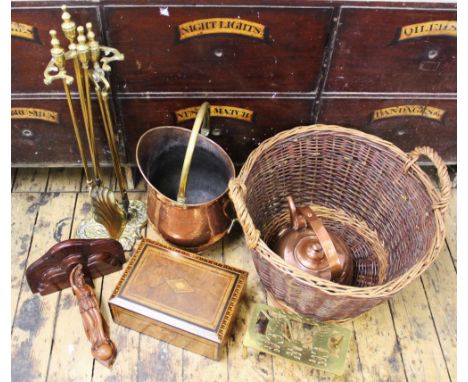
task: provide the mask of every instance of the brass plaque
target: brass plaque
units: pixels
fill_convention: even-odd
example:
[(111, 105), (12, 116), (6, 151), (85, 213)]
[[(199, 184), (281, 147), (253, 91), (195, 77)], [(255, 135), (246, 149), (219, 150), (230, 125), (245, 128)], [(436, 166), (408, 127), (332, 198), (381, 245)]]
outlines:
[[(210, 105), (210, 117), (218, 117), (235, 119), (247, 122), (252, 123), (254, 118), (254, 111), (247, 109), (237, 107), (220, 105)], [(199, 108), (198, 106), (177, 110), (175, 113), (177, 123), (183, 122), (188, 120), (195, 119)]]
[(13, 37), (17, 37), (29, 40), (36, 41), (37, 39), (37, 31), (35, 27), (27, 24), (12, 21), (11, 24), (11, 34)]
[(401, 105), (399, 106), (389, 107), (376, 110), (372, 113), (371, 122), (377, 121), (390, 118), (405, 117), (420, 117), (441, 122), (446, 114), (446, 111), (442, 109), (434, 107), (421, 105)]
[(41, 120), (57, 124), (59, 123), (59, 114), (56, 112), (43, 109), (35, 108), (16, 107), (11, 109), (11, 119), (24, 119)]
[(433, 21), (414, 24), (404, 26), (398, 31), (398, 35), (397, 40), (402, 41), (423, 37), (432, 36), (440, 36), (457, 37), (457, 21), (447, 20), (439, 20), (437, 21)]
[(255, 304), (249, 325), (243, 342), (244, 346), (253, 348), (259, 351), (274, 355), (280, 356), (291, 361), (305, 364), (311, 367), (338, 375), (342, 375), (345, 370), (345, 363), (352, 332), (335, 324), (324, 323), (292, 313), (287, 313), (282, 310), (263, 304)]
[(267, 28), (262, 24), (246, 20), (235, 18), (211, 18), (209, 19), (202, 19), (190, 21), (182, 24), (178, 26), (178, 39), (181, 41), (191, 38), (205, 35), (222, 34), (232, 34), (264, 40), (267, 40)]

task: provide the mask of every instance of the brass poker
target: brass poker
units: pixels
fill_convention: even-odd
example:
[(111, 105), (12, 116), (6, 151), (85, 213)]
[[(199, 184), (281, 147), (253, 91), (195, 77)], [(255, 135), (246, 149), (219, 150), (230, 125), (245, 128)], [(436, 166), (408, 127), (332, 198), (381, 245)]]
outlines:
[(95, 141), (94, 126), (92, 111), (89, 77), (89, 55), (90, 53), (89, 48), (86, 42), (86, 37), (84, 34), (84, 28), (80, 26), (76, 28), (77, 33), (78, 31), (76, 52), (83, 71), (84, 83), (84, 89), (87, 111), (89, 135), (91, 156), (96, 178), (96, 185), (101, 186), (101, 173), (99, 165), (99, 158)]
[(97, 168), (95, 158), (93, 158), (93, 145), (90, 134), (88, 110), (87, 111), (86, 99), (86, 95), (83, 88), (83, 78), (77, 53), (77, 46), (75, 42), (76, 36), (76, 26), (75, 22), (71, 20), (71, 16), (67, 10), (67, 5), (61, 6), (62, 12), (62, 18), (63, 22), (61, 25), (62, 30), (69, 43), (69, 50), (68, 55), (73, 61), (76, 80), (84, 124), (89, 148), (93, 166), (94, 176), (95, 179), (90, 183), (88, 181), (88, 186), (91, 187), (95, 184), (100, 183), (100, 174)]
[[(81, 138), (72, 101), (69, 85), (73, 84), (73, 77), (67, 75), (65, 68), (65, 54), (64, 49), (60, 46), (60, 42), (57, 38), (57, 34), (55, 30), (50, 30), (51, 41), (52, 49), (50, 50), (52, 59), (45, 71), (44, 83), (48, 85), (57, 79), (62, 79), (64, 88), (71, 117), (73, 127), (80, 155), (83, 165), (87, 182), (89, 185), (92, 181), (89, 171), (87, 160), (85, 155)], [(56, 71), (58, 68), (58, 74), (54, 75), (50, 75), (50, 71)]]
[[(95, 39), (95, 35), (92, 29), (92, 24), (87, 22), (86, 26), (88, 43), (91, 61), (93, 65), (93, 69), (91, 77), (94, 83), (96, 93), (101, 113), (107, 140), (110, 148), (115, 172), (121, 194), (123, 207), (127, 214), (128, 212), (129, 202), (127, 192), (127, 188), (126, 179), (122, 171), (119, 153), (117, 148), (109, 105), (109, 94), (110, 86), (105, 76), (104, 70), (100, 66), (99, 62), (101, 49), (99, 43)], [(100, 83), (104, 86), (101, 88)]]

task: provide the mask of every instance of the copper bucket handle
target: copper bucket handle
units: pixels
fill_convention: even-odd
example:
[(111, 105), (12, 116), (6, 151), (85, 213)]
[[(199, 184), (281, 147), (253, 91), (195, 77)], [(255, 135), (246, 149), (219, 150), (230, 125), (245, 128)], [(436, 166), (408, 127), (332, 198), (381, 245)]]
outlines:
[(331, 274), (331, 279), (335, 280), (340, 277), (343, 272), (343, 267), (339, 260), (338, 254), (331, 238), (327, 230), (320, 219), (317, 216), (310, 207), (296, 207), (291, 197), (287, 197), (294, 229), (300, 228), (300, 217), (304, 218), (308, 225), (315, 233), (321, 245), (328, 262)]
[(196, 116), (188, 144), (182, 168), (177, 198), (177, 202), (182, 204), (186, 204), (186, 190), (189, 172), (192, 160), (193, 155), (196, 145), (198, 137), (200, 130), (202, 135), (207, 136), (209, 133), (209, 128), (210, 106), (208, 102), (204, 102), (199, 109)]

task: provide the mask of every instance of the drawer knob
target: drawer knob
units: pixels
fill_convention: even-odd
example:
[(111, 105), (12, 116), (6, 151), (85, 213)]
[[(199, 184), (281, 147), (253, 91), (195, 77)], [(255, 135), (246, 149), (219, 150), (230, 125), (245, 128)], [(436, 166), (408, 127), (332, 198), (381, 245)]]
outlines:
[(223, 49), (219, 48), (214, 50), (214, 55), (219, 58), (223, 57), (224, 54)]
[(221, 129), (219, 128), (215, 128), (211, 131), (211, 135), (214, 136), (220, 136), (221, 134)]
[(23, 137), (28, 138), (32, 138), (34, 134), (33, 133), (31, 130), (27, 129), (23, 129), (21, 134), (22, 134)]
[(434, 49), (430, 50), (429, 49), (428, 55), (428, 59), (433, 60), (431, 59), (435, 59), (438, 56), (439, 52), (438, 50)]

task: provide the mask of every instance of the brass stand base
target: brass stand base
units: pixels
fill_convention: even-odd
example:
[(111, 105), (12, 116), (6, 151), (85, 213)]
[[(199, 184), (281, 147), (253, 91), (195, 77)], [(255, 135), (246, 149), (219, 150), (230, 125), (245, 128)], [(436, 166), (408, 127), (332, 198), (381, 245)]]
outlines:
[[(131, 200), (129, 206), (129, 214), (130, 218), (127, 223), (121, 235), (117, 240), (122, 244), (124, 250), (128, 251), (132, 250), (136, 240), (141, 237), (141, 229), (147, 224), (147, 212), (145, 203), (137, 200)], [(105, 227), (94, 219), (92, 210), (85, 220), (81, 221), (77, 229), (76, 237), (80, 239), (88, 239), (111, 238)]]

